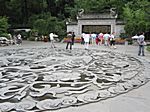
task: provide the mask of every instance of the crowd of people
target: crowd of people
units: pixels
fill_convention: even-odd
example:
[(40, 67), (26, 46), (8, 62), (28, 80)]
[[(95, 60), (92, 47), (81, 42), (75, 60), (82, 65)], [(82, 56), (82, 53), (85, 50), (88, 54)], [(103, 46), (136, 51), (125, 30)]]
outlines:
[[(107, 33), (102, 34), (104, 33), (95, 34), (97, 33), (82, 33), (81, 38), (81, 44), (83, 44), (85, 48), (85, 49), (89, 49), (89, 44), (96, 45), (101, 45), (108, 46), (108, 47), (116, 49), (115, 42), (115, 32), (111, 33), (112, 34), (105, 32)], [(137, 40), (139, 47), (138, 55), (141, 56), (139, 55), (145, 56), (144, 51), (145, 42), (144, 40), (145, 36), (144, 38), (144, 33), (142, 33), (138, 36)], [(75, 35), (74, 32), (68, 32), (67, 35), (67, 43), (66, 48), (67, 50), (70, 45), (70, 50), (71, 50), (74, 44), (75, 39)]]
[(94, 44), (92, 45), (96, 44), (94, 45), (100, 45), (104, 44), (106, 46), (110, 46), (112, 48), (116, 48), (115, 45), (115, 33), (113, 32), (112, 34), (106, 33), (102, 34), (104, 33), (95, 34), (97, 33), (88, 34), (90, 33), (83, 33), (81, 37), (82, 39), (81, 38), (82, 42), (80, 43), (85, 45), (85, 49), (88, 49), (89, 48), (89, 44)]
[[(91, 34), (87, 33), (82, 33), (81, 38), (81, 45), (82, 43), (85, 47), (85, 49), (89, 49), (89, 44), (96, 45), (100, 45), (105, 44), (103, 45), (108, 46), (112, 48), (116, 48), (115, 45), (115, 33), (113, 32), (112, 34), (106, 33), (105, 34), (101, 33), (98, 34), (94, 33)], [(70, 31), (70, 32), (67, 33), (67, 39), (66, 43), (67, 42), (66, 48), (67, 50), (69, 46), (70, 47), (70, 51), (71, 50), (74, 44), (75, 38), (75, 33)]]
[[(82, 33), (81, 38), (81, 44), (83, 44), (85, 49), (89, 49), (89, 44), (96, 45), (100, 46), (101, 45), (107, 46), (111, 48), (116, 48), (115, 43), (115, 34), (114, 32), (112, 33), (111, 34), (106, 32), (106, 33), (102, 34), (104, 33), (95, 34), (97, 33)], [(135, 37), (138, 37), (137, 40), (139, 47), (138, 55), (140, 56), (140, 55), (144, 56), (145, 55), (144, 52), (144, 48), (145, 44), (144, 37), (145, 39), (144, 33), (139, 33), (141, 34)], [(67, 35), (67, 40), (66, 49), (68, 49), (68, 47), (71, 51), (72, 50), (75, 40), (75, 36), (76, 36), (74, 32), (68, 32)], [(11, 44), (21, 45), (22, 41), (22, 37), (21, 34), (13, 35), (13, 37), (10, 33), (9, 36), (10, 40), (12, 40), (12, 43)], [(53, 33), (50, 33), (49, 35), (49, 39), (51, 44), (51, 48), (56, 48), (55, 44), (54, 43), (55, 37), (57, 37), (59, 36)]]
[(11, 42), (11, 44), (16, 45), (21, 45), (22, 43), (22, 35), (19, 33), (12, 36), (11, 34), (8, 34), (9, 38)]

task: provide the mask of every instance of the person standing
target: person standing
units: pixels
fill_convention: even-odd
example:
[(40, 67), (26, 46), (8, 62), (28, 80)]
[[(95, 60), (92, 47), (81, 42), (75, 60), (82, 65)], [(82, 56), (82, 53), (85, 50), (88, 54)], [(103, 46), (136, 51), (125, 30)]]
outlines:
[(9, 32), (8, 37), (9, 35), (10, 44), (13, 45), (13, 39), (11, 34)]
[(144, 33), (142, 33), (139, 35), (139, 39), (138, 37), (137, 41), (139, 45), (138, 57), (139, 56), (142, 54), (142, 56), (145, 56), (144, 51), (144, 47), (145, 43), (144, 38), (145, 38)]
[(54, 44), (54, 35), (55, 34), (51, 33), (49, 35), (51, 46), (51, 48), (56, 48)]
[(95, 34), (97, 33), (93, 33), (91, 34), (92, 44), (95, 45), (97, 35)]
[(14, 45), (18, 44), (17, 43), (17, 37), (14, 33), (13, 37)]
[(103, 33), (100, 33), (98, 36), (98, 38), (99, 40), (97, 45), (102, 45), (103, 43)]
[(106, 35), (105, 33), (103, 37), (104, 39), (104, 44), (105, 46), (109, 46), (109, 40), (110, 36), (107, 32)]
[(21, 34), (18, 34), (17, 37), (17, 44), (20, 45), (21, 45), (22, 41), (22, 37)]
[(67, 50), (70, 44), (70, 50), (72, 50), (72, 32), (68, 32), (67, 37), (67, 43), (66, 48)]
[(90, 36), (90, 34), (84, 34), (83, 36), (85, 44), (85, 48), (86, 50), (89, 49)]
[(112, 48), (116, 48), (115, 45), (115, 38), (114, 34), (116, 33), (113, 32), (110, 36), (110, 45)]
[(76, 33), (72, 32), (72, 48), (74, 44), (75, 34)]
[(84, 43), (84, 38), (83, 38), (85, 34), (86, 33), (82, 33), (81, 38), (81, 44), (84, 45), (85, 41)]

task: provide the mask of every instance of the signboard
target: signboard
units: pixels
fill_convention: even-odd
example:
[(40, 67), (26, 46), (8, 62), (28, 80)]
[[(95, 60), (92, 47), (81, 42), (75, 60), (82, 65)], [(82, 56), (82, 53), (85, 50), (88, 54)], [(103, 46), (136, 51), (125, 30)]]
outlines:
[(109, 25), (82, 25), (82, 33), (102, 33), (111, 32), (111, 26)]

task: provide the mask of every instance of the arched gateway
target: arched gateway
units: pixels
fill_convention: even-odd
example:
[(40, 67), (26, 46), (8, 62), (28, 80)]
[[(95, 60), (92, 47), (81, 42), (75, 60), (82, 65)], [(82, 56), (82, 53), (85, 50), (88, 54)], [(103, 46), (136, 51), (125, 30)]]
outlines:
[(77, 36), (79, 36), (83, 33), (85, 32), (88, 33), (98, 33), (103, 32), (101, 33), (111, 32), (109, 33), (115, 32), (117, 37), (119, 37), (120, 33), (124, 33), (124, 26), (123, 22), (118, 20), (117, 17), (118, 16), (114, 16), (109, 13), (104, 13), (100, 14), (94, 13), (89, 14), (91, 13), (87, 14), (82, 14), (81, 16), (77, 17), (77, 22), (66, 22), (67, 26), (67, 32), (72, 31), (74, 31)]

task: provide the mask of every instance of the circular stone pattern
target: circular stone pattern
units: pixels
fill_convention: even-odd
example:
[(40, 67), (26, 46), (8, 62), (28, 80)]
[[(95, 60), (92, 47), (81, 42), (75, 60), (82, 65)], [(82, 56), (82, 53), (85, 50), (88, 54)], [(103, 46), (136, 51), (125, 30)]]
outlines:
[(121, 54), (112, 52), (96, 50), (90, 50), (74, 49), (73, 51), (69, 51), (62, 49), (57, 49), (53, 50), (48, 48), (37, 48), (29, 49), (21, 49), (1, 50), (0, 55), (0, 111), (9, 111), (13, 110), (20, 111), (39, 111), (59, 109), (65, 107), (76, 105), (80, 105), (88, 103), (95, 102), (112, 97), (127, 92), (132, 89), (138, 87), (146, 82), (147, 80), (143, 73), (144, 69), (144, 65), (136, 58)]

